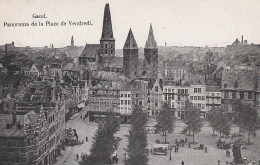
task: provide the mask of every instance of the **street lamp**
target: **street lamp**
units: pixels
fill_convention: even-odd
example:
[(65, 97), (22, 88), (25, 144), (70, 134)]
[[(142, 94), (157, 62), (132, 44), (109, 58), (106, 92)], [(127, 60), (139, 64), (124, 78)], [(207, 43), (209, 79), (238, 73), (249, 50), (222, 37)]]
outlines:
[(171, 144), (169, 144), (170, 153), (170, 157), (169, 160), (171, 160), (171, 152), (173, 148), (173, 145)]

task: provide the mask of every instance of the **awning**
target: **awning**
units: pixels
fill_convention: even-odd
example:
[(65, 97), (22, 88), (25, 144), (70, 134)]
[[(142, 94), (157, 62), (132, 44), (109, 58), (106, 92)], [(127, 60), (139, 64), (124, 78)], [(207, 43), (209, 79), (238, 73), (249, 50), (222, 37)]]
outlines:
[(81, 103), (76, 106), (79, 108), (83, 108), (84, 107), (84, 103)]

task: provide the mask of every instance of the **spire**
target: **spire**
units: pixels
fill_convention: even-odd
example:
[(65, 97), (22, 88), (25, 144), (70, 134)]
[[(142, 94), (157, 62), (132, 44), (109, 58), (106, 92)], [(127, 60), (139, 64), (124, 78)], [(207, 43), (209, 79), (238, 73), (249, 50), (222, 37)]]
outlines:
[(126, 41), (124, 46), (123, 49), (138, 49), (138, 46), (135, 39), (133, 34), (131, 28), (130, 28)]
[(72, 34), (71, 42), (71, 46), (74, 46), (74, 41), (73, 36)]
[(155, 40), (154, 37), (152, 26), (152, 24), (150, 24), (150, 28), (147, 41), (146, 42), (145, 48), (157, 48), (157, 45)]
[(104, 12), (103, 24), (103, 28), (102, 33), (101, 40), (114, 40), (112, 26), (111, 16), (110, 11), (109, 4), (106, 4)]

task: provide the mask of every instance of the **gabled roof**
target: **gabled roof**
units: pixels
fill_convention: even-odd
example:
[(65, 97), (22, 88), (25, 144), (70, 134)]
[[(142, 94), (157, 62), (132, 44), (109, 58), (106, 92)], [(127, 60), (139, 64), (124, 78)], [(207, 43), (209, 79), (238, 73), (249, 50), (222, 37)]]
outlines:
[(242, 45), (242, 44), (237, 38), (233, 43), (232, 45)]
[(138, 46), (135, 39), (133, 34), (131, 28), (130, 28), (127, 38), (124, 45), (123, 49), (138, 49)]
[(98, 49), (99, 51), (100, 45), (98, 44), (86, 44), (80, 56), (81, 57), (96, 58), (97, 53), (98, 55)]
[(153, 32), (152, 25), (150, 25), (150, 28), (147, 41), (146, 42), (145, 48), (158, 48), (155, 40)]
[(233, 70), (228, 70), (223, 72), (222, 75), (222, 89), (234, 89), (247, 91), (247, 90), (251, 91), (256, 89), (256, 73), (254, 70), (238, 69), (231, 69)]

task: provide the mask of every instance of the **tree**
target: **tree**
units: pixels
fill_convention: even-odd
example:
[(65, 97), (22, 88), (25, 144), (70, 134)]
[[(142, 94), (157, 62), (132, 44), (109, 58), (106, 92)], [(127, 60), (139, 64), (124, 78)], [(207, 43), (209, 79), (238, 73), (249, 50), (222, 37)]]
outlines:
[(201, 131), (201, 128), (203, 124), (202, 125), (202, 121), (200, 115), (200, 109), (199, 109), (195, 107), (188, 101), (186, 101), (185, 104), (186, 113), (184, 118), (184, 122), (186, 125), (186, 130), (191, 131), (192, 131), (193, 135), (193, 142), (194, 144), (195, 133), (197, 133)]
[(133, 111), (131, 121), (131, 128), (129, 132), (129, 141), (128, 148), (129, 158), (126, 162), (127, 165), (144, 165), (148, 164), (148, 158), (146, 152), (147, 143), (147, 139), (146, 128), (145, 128), (147, 120), (147, 114), (143, 112), (141, 108), (139, 106), (135, 105), (133, 109)]
[(216, 129), (218, 122), (217, 124), (216, 117), (216, 112), (217, 112), (215, 108), (213, 107), (209, 112), (207, 117), (208, 121), (211, 126), (213, 131), (213, 135), (216, 135), (214, 133)]
[(173, 126), (174, 128), (174, 121), (175, 123), (174, 117), (171, 110), (169, 106), (169, 103), (165, 102), (162, 106), (157, 120), (157, 125), (156, 123), (155, 127), (158, 132), (162, 132), (164, 134), (165, 138), (165, 144), (166, 142), (167, 132), (170, 133), (172, 133), (174, 129)]
[(250, 137), (258, 128), (257, 112), (256, 108), (249, 104), (242, 103), (242, 108), (240, 110), (239, 121), (240, 119), (240, 126), (243, 131), (247, 132), (248, 138), (248, 145), (250, 142)]
[(230, 119), (228, 115), (226, 110), (222, 107), (219, 107), (215, 109), (216, 113), (215, 111), (215, 116), (214, 129), (220, 133), (220, 141), (221, 139), (221, 135), (222, 133), (226, 135), (229, 135), (231, 128), (230, 128), (231, 126)]
[(94, 142), (92, 146), (90, 151), (90, 155), (83, 155), (82, 157), (82, 161), (80, 161), (80, 165), (93, 164), (97, 165), (110, 164), (111, 162), (111, 156), (116, 149), (117, 149), (119, 141), (114, 135), (119, 128), (120, 124), (119, 125), (119, 120), (116, 116), (112, 111), (110, 111), (103, 120), (99, 121), (98, 128), (94, 136)]

